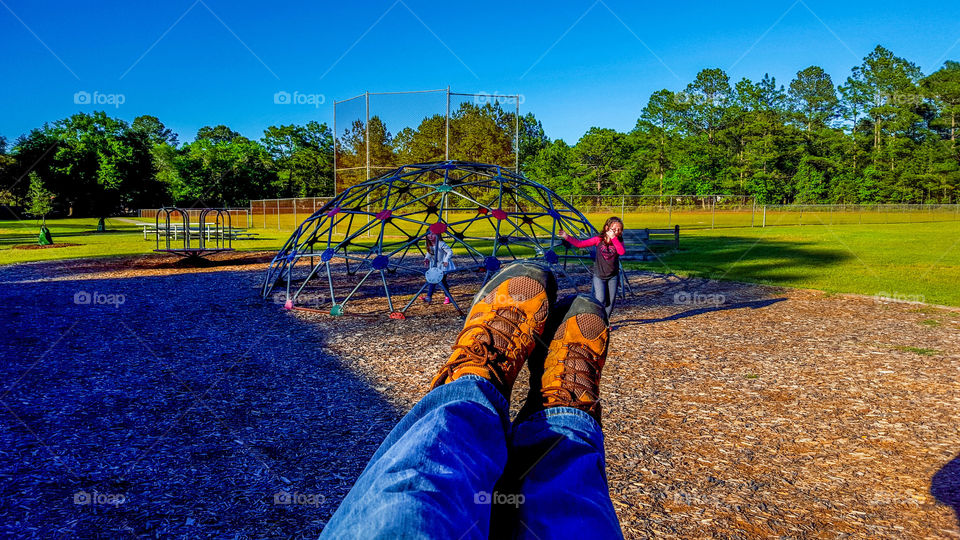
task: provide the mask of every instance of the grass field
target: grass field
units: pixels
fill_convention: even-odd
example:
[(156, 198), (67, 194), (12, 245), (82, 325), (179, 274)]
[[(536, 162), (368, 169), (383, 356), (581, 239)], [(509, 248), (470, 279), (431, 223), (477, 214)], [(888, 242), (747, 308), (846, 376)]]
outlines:
[[(78, 244), (62, 247), (50, 247), (39, 249), (20, 249), (16, 246), (36, 246), (39, 223), (32, 220), (18, 221), (8, 220), (0, 221), (0, 264), (56, 259), (147, 254), (156, 247), (154, 236), (147, 234), (148, 240), (144, 240), (141, 226), (119, 219), (107, 219), (107, 233), (96, 233), (97, 219), (93, 218), (47, 220), (47, 224), (52, 233), (55, 244)], [(239, 240), (233, 242), (233, 247), (242, 250), (273, 250), (278, 248), (289, 235), (289, 231), (255, 229), (259, 236), (253, 240)]]
[(657, 260), (636, 265), (642, 268), (683, 275), (825, 290), (829, 292), (855, 293), (937, 304), (960, 306), (960, 222), (904, 224), (746, 228), (715, 230), (693, 230), (681, 233), (681, 250)]
[[(734, 217), (718, 212), (716, 221), (725, 224), (715, 229), (706, 228), (715, 218), (710, 212), (673, 213), (671, 223), (681, 222), (681, 251), (664, 256), (661, 260), (638, 264), (642, 268), (685, 275), (880, 296), (960, 307), (960, 221), (922, 222), (919, 216), (914, 216), (915, 223), (873, 223), (858, 225), (856, 220), (864, 218), (855, 214), (805, 215), (803, 223), (851, 223), (837, 226), (825, 225), (761, 227), (731, 227)], [(108, 233), (95, 233), (97, 219), (60, 219), (48, 221), (56, 242), (79, 244), (74, 246), (39, 249), (13, 249), (16, 245), (35, 244), (38, 225), (32, 221), (0, 221), (0, 264), (51, 259), (146, 254), (154, 248), (154, 239), (144, 240), (139, 225), (116, 219), (108, 220)], [(281, 231), (271, 222), (265, 229), (254, 215), (252, 232), (258, 233), (258, 239), (235, 241), (234, 248), (241, 250), (276, 250), (289, 235), (293, 225), (292, 216), (282, 216)], [(661, 213), (625, 215), (627, 228), (667, 226)], [(589, 214), (588, 218), (598, 227), (608, 214)], [(787, 217), (767, 214), (767, 224), (784, 221)], [(475, 232), (483, 234), (485, 227), (478, 227)]]

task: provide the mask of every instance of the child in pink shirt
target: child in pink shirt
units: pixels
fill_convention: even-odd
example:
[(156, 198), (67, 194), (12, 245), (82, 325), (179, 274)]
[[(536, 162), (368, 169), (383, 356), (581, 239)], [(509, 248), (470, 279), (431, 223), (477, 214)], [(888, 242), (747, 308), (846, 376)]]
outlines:
[(595, 297), (605, 308), (608, 319), (612, 313), (614, 303), (619, 282), (619, 256), (624, 255), (625, 251), (622, 242), (623, 223), (619, 217), (611, 217), (606, 220), (600, 235), (584, 240), (580, 240), (560, 230), (557, 235), (578, 249), (597, 245), (595, 262), (592, 270), (593, 276), (593, 293)]

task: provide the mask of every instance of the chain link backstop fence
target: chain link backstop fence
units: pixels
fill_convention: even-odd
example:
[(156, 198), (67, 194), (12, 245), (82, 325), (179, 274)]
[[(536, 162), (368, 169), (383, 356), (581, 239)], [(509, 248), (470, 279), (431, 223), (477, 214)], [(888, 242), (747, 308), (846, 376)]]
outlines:
[(455, 93), (448, 89), (402, 92), (369, 92), (341, 101), (334, 101), (334, 194), (400, 165), (448, 159), (479, 162), (498, 165), (516, 172), (519, 166), (519, 108), (523, 96), (480, 93)]

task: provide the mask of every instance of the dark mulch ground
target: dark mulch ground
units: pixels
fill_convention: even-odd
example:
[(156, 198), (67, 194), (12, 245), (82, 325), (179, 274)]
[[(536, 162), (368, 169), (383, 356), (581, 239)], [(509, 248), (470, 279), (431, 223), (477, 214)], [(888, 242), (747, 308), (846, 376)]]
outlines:
[[(316, 536), (390, 427), (425, 391), (462, 321), (449, 306), (414, 304), (406, 321), (290, 312), (258, 296), (264, 254), (213, 256), (217, 264), (197, 270), (169, 256), (19, 265), (0, 268), (4, 331), (0, 346), (0, 533), (4, 536), (190, 536), (244, 538)], [(603, 387), (608, 474), (612, 497), (627, 537), (957, 537), (960, 491), (960, 315), (956, 311), (795, 290), (649, 276), (633, 280), (639, 293), (618, 310)], [(297, 493), (299, 505), (274, 504), (276, 493)], [(458, 300), (468, 301), (468, 282), (454, 285)], [(371, 308), (376, 301), (360, 297), (354, 306)], [(74, 504), (88, 493), (95, 504)]]

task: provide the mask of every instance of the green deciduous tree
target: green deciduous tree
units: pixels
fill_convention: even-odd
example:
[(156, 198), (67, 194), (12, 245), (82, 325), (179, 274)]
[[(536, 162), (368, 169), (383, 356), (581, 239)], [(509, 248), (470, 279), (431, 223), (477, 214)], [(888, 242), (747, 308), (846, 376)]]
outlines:
[(54, 194), (45, 188), (42, 179), (34, 172), (29, 173), (29, 182), (26, 211), (29, 215), (40, 218), (45, 226), (45, 217), (53, 210), (53, 202)]

